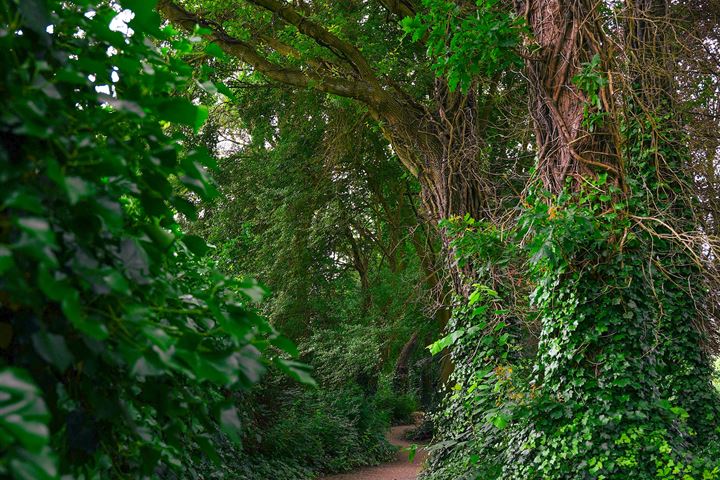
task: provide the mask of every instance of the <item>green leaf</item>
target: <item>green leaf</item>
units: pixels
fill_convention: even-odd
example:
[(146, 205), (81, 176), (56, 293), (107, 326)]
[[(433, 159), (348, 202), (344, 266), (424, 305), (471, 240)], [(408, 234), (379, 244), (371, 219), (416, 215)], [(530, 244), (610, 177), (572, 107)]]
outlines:
[(242, 435), (242, 426), (236, 407), (231, 406), (220, 409), (219, 421), (222, 431), (226, 433), (231, 440), (236, 443), (240, 443)]
[(59, 302), (64, 298), (73, 294), (73, 290), (68, 281), (66, 280), (57, 280), (45, 267), (41, 266), (38, 272), (38, 285), (43, 293), (51, 300)]
[(312, 377), (310, 373), (312, 369), (311, 367), (305, 364), (295, 361), (276, 358), (275, 361), (276, 365), (284, 372), (294, 379), (302, 384), (317, 387), (317, 383)]
[(432, 355), (435, 355), (456, 342), (460, 338), (465, 335), (465, 329), (460, 328), (456, 331), (442, 338), (431, 344), (427, 347)]
[(135, 102), (121, 99), (100, 92), (97, 96), (98, 101), (109, 106), (118, 111), (132, 113), (136, 115), (140, 118), (144, 118), (146, 114), (142, 107)]
[(150, 224), (145, 226), (145, 231), (148, 235), (159, 248), (164, 249), (168, 248), (175, 240), (175, 235), (170, 231), (155, 224)]
[(200, 237), (196, 235), (187, 235), (182, 238), (183, 243), (193, 254), (201, 257), (205, 255), (210, 249), (204, 240)]
[(37, 194), (33, 194), (23, 190), (15, 190), (8, 196), (3, 205), (3, 209), (8, 208), (13, 208), (22, 209), (34, 214), (43, 214), (43, 207)]
[(417, 444), (412, 444), (407, 448), (408, 454), (408, 460), (411, 464), (412, 463), (415, 457), (417, 452), (418, 446)]
[(288, 338), (284, 336), (280, 335), (270, 340), (271, 344), (283, 351), (291, 355), (293, 358), (297, 358), (299, 355), (299, 351), (297, 347), (293, 341)]
[(172, 98), (163, 101), (158, 104), (157, 109), (160, 118), (164, 120), (188, 126), (194, 128), (196, 131), (203, 125), (209, 114), (207, 107), (193, 105), (189, 100), (182, 98)]
[(0, 245), (0, 274), (2, 274), (10, 269), (14, 264), (12, 252), (6, 246)]
[(491, 419), (492, 424), (497, 428), (499, 429), (503, 429), (508, 425), (509, 417), (508, 417), (501, 413), (499, 413)]
[(214, 43), (208, 43), (204, 50), (208, 54), (222, 60), (223, 59), (227, 58), (227, 56), (223, 50), (218, 44)]
[(73, 363), (74, 359), (66, 344), (65, 340), (63, 336), (42, 331), (32, 335), (32, 342), (36, 352), (46, 361), (54, 366), (62, 373)]
[(46, 27), (52, 23), (46, 1), (42, 0), (23, 0), (19, 2), (19, 9), (24, 19), (25, 24), (36, 33), (42, 36), (47, 36)]
[(34, 383), (28, 374), (22, 369), (10, 367), (0, 370), (0, 430), (11, 436), (25, 448), (34, 452), (38, 452), (48, 444), (50, 436), (48, 425), (50, 415), (41, 395), (41, 391)]
[(25, 217), (16, 219), (18, 227), (23, 231), (29, 234), (32, 238), (49, 245), (55, 245), (55, 236), (51, 228), (49, 223), (46, 219), (38, 217)]
[(130, 287), (128, 282), (126, 278), (119, 271), (115, 270), (111, 270), (103, 276), (103, 280), (108, 287), (113, 291), (127, 296), (130, 292)]
[(79, 177), (71, 176), (64, 179), (66, 193), (72, 206), (80, 200), (95, 194), (95, 187), (90, 183)]
[(16, 448), (11, 452), (10, 469), (15, 480), (54, 480), (59, 479), (57, 463), (57, 459), (50, 447), (46, 446), (38, 451), (32, 452), (25, 449)]
[(197, 435), (196, 442), (204, 454), (210, 459), (213, 464), (218, 465), (222, 465), (222, 460), (217, 451), (214, 440), (207, 434)]
[(72, 288), (69, 294), (62, 298), (61, 303), (61, 307), (63, 312), (70, 322), (80, 331), (97, 340), (103, 340), (107, 338), (109, 334), (106, 326), (95, 318), (88, 318), (86, 314), (83, 310), (80, 301), (79, 293)]

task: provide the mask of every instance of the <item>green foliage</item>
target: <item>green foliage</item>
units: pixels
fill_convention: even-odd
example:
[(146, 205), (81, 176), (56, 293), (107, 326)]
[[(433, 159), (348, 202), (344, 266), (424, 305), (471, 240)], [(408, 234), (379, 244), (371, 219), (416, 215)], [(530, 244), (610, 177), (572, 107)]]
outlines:
[[(455, 309), (446, 337), (435, 344), (435, 351), (449, 343), (459, 366), (453, 376), (453, 392), (434, 417), (437, 433), (428, 479), (480, 478), (656, 478), (711, 479), (720, 477), (720, 399), (710, 383), (711, 370), (694, 323), (699, 312), (695, 306), (704, 296), (700, 273), (689, 252), (668, 233), (671, 224), (681, 231), (691, 220), (679, 167), (686, 155), (681, 143), (667, 133), (662, 148), (655, 142), (658, 128), (672, 133), (667, 114), (641, 120), (631, 116), (621, 127), (628, 155), (623, 187), (609, 180), (605, 173), (554, 196), (539, 189), (530, 191), (515, 231), (500, 234), (491, 226), (465, 218), (446, 222), (459, 261), (476, 266), (479, 280), (488, 284)], [(518, 304), (515, 289), (527, 281), (529, 305)], [(508, 338), (495, 333), (493, 325), (509, 326)], [(523, 251), (503, 244), (508, 237), (524, 245)], [(660, 213), (651, 199), (661, 197), (665, 209)], [(539, 336), (536, 348), (527, 349), (528, 339)]]
[(405, 31), (412, 36), (413, 41), (424, 40), (427, 45), (427, 54), (436, 60), (432, 67), (437, 75), (446, 77), (451, 91), (455, 91), (458, 86), (464, 91), (468, 90), (477, 75), (491, 76), (522, 65), (522, 60), (515, 50), (519, 43), (522, 29), (522, 18), (510, 13), (503, 3), (498, 0), (477, 0), (473, 6), (462, 5), (457, 2), (442, 0), (422, 0), (424, 9), (415, 16), (403, 19), (402, 24)]
[(435, 479), (480, 478), (498, 478), (502, 470), (502, 447), (508, 425), (512, 421), (515, 407), (522, 401), (527, 362), (523, 360), (521, 344), (523, 333), (521, 320), (517, 315), (523, 310), (509, 301), (518, 287), (510, 283), (497, 282), (510, 270), (517, 268), (516, 261), (517, 249), (512, 242), (513, 238), (490, 224), (467, 217), (445, 221), (444, 226), (453, 237), (453, 246), (460, 262), (470, 262), (477, 267), (480, 279), (492, 282), (493, 288), (477, 283), (467, 300), (457, 299), (447, 330), (450, 334), (462, 332), (453, 343), (451, 353), (455, 367), (449, 383), (450, 390), (432, 417), (435, 428), (434, 444), (430, 448), (430, 465), (423, 478)]
[(391, 389), (390, 385), (386, 384), (382, 384), (375, 396), (375, 402), (380, 411), (387, 412), (391, 424), (396, 425), (407, 425), (413, 423), (413, 419), (412, 414), (420, 409), (419, 401), (413, 393), (409, 393), (399, 394)]
[[(241, 415), (240, 447), (225, 443), (220, 452), (223, 467), (237, 477), (249, 480), (265, 480), (269, 478), (281, 480), (311, 479), (320, 474), (344, 471), (389, 460), (395, 454), (395, 448), (385, 441), (384, 433), (388, 425), (388, 413), (380, 408), (372, 396), (368, 396), (357, 387), (344, 387), (335, 389), (299, 390), (282, 377), (271, 374), (260, 385), (237, 400), (243, 407)], [(208, 463), (200, 473), (210, 478), (218, 475), (216, 466)]]
[(586, 96), (586, 101), (584, 107), (584, 113), (583, 126), (587, 128), (589, 132), (594, 132), (599, 125), (600, 127), (608, 112), (604, 112), (600, 93), (602, 89), (608, 85), (608, 80), (604, 74), (600, 69), (600, 55), (595, 53), (590, 62), (585, 63), (582, 70), (573, 77), (572, 81)]
[[(0, 10), (1, 109), (0, 124), (0, 323), (2, 333), (0, 405), (0, 474), (20, 478), (104, 478), (170, 475), (170, 470), (190, 476), (204, 459), (217, 458), (213, 437), (237, 439), (241, 425), (232, 395), (258, 381), (271, 358), (269, 345), (292, 352), (292, 348), (252, 307), (266, 292), (257, 282), (225, 276), (204, 255), (209, 250), (201, 238), (183, 234), (176, 221), (178, 212), (192, 219), (197, 215), (190, 199), (211, 199), (217, 192), (206, 171), (215, 163), (206, 150), (184, 148), (185, 135), (169, 128), (171, 123), (197, 130), (208, 111), (177, 95), (200, 79), (174, 52), (189, 51), (195, 38), (174, 40), (171, 29), (162, 30), (152, 3), (128, 0), (108, 6), (92, 6), (89, 2), (29, 1), (4, 3)], [(309, 383), (305, 366), (276, 358), (276, 362), (292, 376)]]
[[(257, 78), (240, 73), (235, 98), (211, 110), (207, 126), (192, 141), (214, 150), (221, 170), (216, 176), (222, 196), (201, 205), (203, 217), (186, 225), (214, 246), (210, 253), (228, 274), (246, 273), (263, 279), (273, 293), (263, 304), (264, 312), (279, 329), (297, 341), (302, 360), (311, 365), (319, 388), (312, 392), (300, 391), (274, 375), (241, 399), (239, 405), (245, 413), (241, 448), (228, 450), (222, 461), (249, 479), (283, 478), (298, 479), (386, 461), (394, 452), (383, 436), (390, 423), (411, 423), (410, 414), (419, 408), (417, 398), (432, 396), (432, 363), (420, 344), (435, 334), (437, 327), (423, 310), (430, 301), (412, 234), (426, 242), (413, 211), (415, 184), (405, 176), (380, 133), (368, 127), (366, 113), (344, 101), (309, 92), (267, 88)], [(409, 361), (407, 391), (391, 386), (396, 356), (415, 331), (422, 338)], [(246, 137), (241, 147), (222, 141), (239, 133)], [(232, 64), (220, 64), (215, 75), (227, 78)], [(202, 97), (212, 108), (216, 97)]]

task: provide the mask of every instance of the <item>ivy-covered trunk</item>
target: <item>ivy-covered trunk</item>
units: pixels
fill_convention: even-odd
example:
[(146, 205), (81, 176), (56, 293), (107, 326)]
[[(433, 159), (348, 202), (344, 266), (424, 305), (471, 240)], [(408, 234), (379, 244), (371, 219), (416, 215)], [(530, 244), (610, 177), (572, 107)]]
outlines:
[[(493, 102), (490, 96), (479, 101), (477, 92), (450, 91), (446, 80), (437, 79), (434, 87), (432, 107), (416, 108), (411, 104), (397, 104), (395, 99), (380, 104), (374, 115), (381, 123), (384, 134), (405, 167), (417, 178), (421, 188), (421, 206), (426, 220), (437, 226), (444, 220), (455, 217), (487, 218), (489, 207), (492, 202), (492, 189), (488, 178), (487, 165), (483, 165), (483, 137), (489, 111), (483, 104)], [(464, 268), (457, 263), (446, 230), (441, 228), (440, 232), (444, 253), (445, 266), (450, 278), (454, 292), (465, 298), (469, 295), (473, 281), (473, 268)]]
[[(699, 478), (710, 474), (715, 465), (700, 458), (714, 458), (706, 450), (718, 436), (718, 399), (710, 384), (709, 362), (702, 350), (697, 325), (700, 320), (699, 306), (704, 300), (698, 261), (701, 253), (678, 232), (695, 231), (684, 171), (690, 155), (682, 139), (682, 126), (671, 114), (670, 90), (656, 86), (673, 84), (660, 67), (667, 47), (661, 33), (664, 7), (648, 2), (626, 5), (620, 16), (612, 16), (601, 1), (528, 0), (519, 6), (539, 46), (537, 56), (526, 63), (532, 88), (531, 112), (536, 128), (539, 173), (543, 183), (528, 199), (530, 206), (524, 225), (531, 235), (530, 275), (535, 289), (530, 299), (540, 316), (540, 341), (532, 375), (531, 399), (517, 416), (526, 420), (514, 438), (526, 446), (521, 461), (505, 464), (510, 478), (682, 478)], [(616, 65), (618, 42), (627, 50), (626, 65)]]

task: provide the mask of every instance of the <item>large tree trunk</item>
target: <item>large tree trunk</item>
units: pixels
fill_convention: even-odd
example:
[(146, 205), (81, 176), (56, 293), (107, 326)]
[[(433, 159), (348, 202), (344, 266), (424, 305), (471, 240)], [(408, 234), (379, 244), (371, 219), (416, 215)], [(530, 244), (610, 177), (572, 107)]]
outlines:
[[(598, 16), (598, 2), (594, 0), (528, 0), (520, 4), (519, 11), (525, 15), (540, 49), (536, 58), (527, 62), (528, 79), (531, 93), (530, 112), (534, 122), (538, 156), (537, 169), (547, 189), (555, 193), (563, 190), (567, 177), (574, 177), (577, 183), (582, 176), (593, 176), (597, 170), (611, 172), (618, 176), (617, 153), (612, 143), (613, 138), (607, 126), (590, 134), (583, 126), (584, 113), (588, 103), (587, 95), (578, 88), (572, 80), (591, 59), (594, 55), (598, 55), (601, 61), (605, 61), (607, 53), (603, 51), (603, 33)], [(605, 108), (609, 107), (610, 99), (601, 91), (600, 98)]]
[[(476, 219), (487, 219), (492, 193), (487, 177), (487, 167), (481, 154), (483, 129), (487, 124), (487, 118), (480, 113), (488, 110), (479, 108), (477, 94), (472, 89), (469, 93), (451, 92), (444, 80), (436, 80), (433, 110), (418, 107), (413, 102), (402, 102), (388, 98), (381, 108), (372, 111), (382, 124), (384, 133), (398, 156), (407, 169), (417, 177), (421, 187), (422, 208), (425, 219), (436, 225), (443, 220), (469, 215)], [(468, 296), (472, 284), (473, 270), (471, 265), (461, 268), (456, 262), (449, 238), (441, 228), (445, 263), (452, 282), (453, 291), (462, 296)]]
[[(672, 78), (663, 72), (663, 36), (659, 34), (665, 2), (656, 0), (627, 3), (620, 25), (600, 15), (606, 3), (599, 0), (526, 0), (517, 4), (518, 12), (525, 15), (539, 49), (526, 62), (531, 91), (530, 112), (535, 124), (538, 156), (538, 171), (546, 189), (557, 195), (535, 200), (547, 203), (547, 218), (536, 223), (536, 233), (553, 246), (532, 274), (541, 295), (534, 300), (542, 322), (534, 375), (536, 404), (532, 409), (528, 438), (552, 438), (555, 443), (533, 453), (548, 459), (539, 473), (520, 466), (510, 468), (518, 478), (567, 478), (568, 469), (590, 458), (602, 459), (604, 466), (595, 473), (611, 478), (640, 478), (665, 463), (690, 460), (712, 436), (718, 405), (710, 387), (708, 364), (701, 351), (695, 323), (703, 296), (692, 249), (678, 242), (673, 233), (689, 227), (689, 202), (683, 195), (683, 169), (688, 158), (678, 125), (667, 119)], [(621, 462), (626, 451), (619, 439), (645, 431), (654, 433), (630, 466)], [(610, 51), (626, 39), (626, 63), (618, 66), (627, 82), (613, 85), (611, 62), (621, 54)], [(607, 80), (581, 92), (577, 80), (591, 69)], [(666, 415), (661, 404), (689, 413), (687, 423)], [(606, 39), (606, 32), (624, 32), (626, 37)], [(588, 122), (602, 112), (603, 118), (591, 129)], [(609, 174), (610, 182), (597, 181), (601, 174)], [(553, 420), (552, 412), (562, 410), (562, 416)], [(591, 101), (596, 94), (600, 105)]]

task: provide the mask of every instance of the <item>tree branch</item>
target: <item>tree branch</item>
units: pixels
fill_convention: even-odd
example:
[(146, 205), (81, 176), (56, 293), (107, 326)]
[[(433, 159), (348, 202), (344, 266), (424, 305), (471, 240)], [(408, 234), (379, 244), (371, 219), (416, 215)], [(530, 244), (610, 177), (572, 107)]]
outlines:
[(390, 12), (396, 15), (401, 18), (408, 17), (413, 17), (416, 15), (416, 11), (412, 2), (405, 0), (379, 0), (382, 5)]
[(205, 36), (209, 40), (216, 43), (227, 53), (250, 65), (256, 70), (272, 80), (285, 84), (302, 88), (312, 88), (323, 92), (330, 93), (359, 100), (369, 105), (374, 105), (378, 96), (379, 87), (362, 80), (356, 80), (327, 76), (322, 76), (314, 72), (308, 72), (294, 68), (281, 66), (269, 61), (257, 52), (253, 46), (249, 43), (230, 36), (217, 25), (198, 16), (186, 10), (170, 0), (159, 0), (156, 8), (162, 15), (174, 24), (187, 31), (192, 31), (196, 24), (213, 32)]
[(356, 70), (362, 79), (377, 85), (377, 80), (373, 70), (359, 50), (353, 45), (341, 39), (324, 28), (296, 11), (290, 4), (276, 0), (247, 0), (250, 2), (278, 15), (288, 23), (296, 27), (298, 31), (314, 40), (319, 44), (329, 49), (335, 54), (349, 62)]

